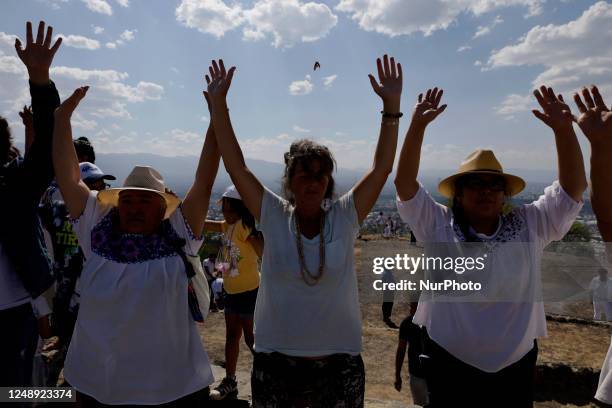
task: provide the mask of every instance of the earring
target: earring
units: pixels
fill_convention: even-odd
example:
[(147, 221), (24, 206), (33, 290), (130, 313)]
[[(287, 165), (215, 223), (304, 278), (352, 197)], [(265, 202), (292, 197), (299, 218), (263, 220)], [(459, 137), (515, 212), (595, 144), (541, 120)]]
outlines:
[(327, 198), (321, 201), (321, 208), (324, 212), (328, 212), (331, 209), (332, 203), (331, 199)]

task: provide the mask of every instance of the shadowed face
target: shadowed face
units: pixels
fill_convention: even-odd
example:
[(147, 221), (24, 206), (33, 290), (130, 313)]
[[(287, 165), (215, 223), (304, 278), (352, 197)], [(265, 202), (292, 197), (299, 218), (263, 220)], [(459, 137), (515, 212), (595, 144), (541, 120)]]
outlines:
[(505, 198), (506, 183), (504, 178), (499, 176), (487, 174), (480, 175), (468, 175), (459, 182), (460, 187), (456, 197), (462, 208), (466, 216), (470, 219), (497, 219), (502, 212)]
[(237, 211), (232, 207), (231, 203), (231, 199), (224, 197), (222, 200), (222, 212), (225, 220), (228, 224), (232, 224), (236, 223), (239, 219), (240, 217)]
[(144, 234), (150, 234), (156, 232), (164, 217), (166, 209), (166, 204), (164, 198), (160, 195), (156, 193), (147, 191), (125, 190), (120, 193), (118, 204), (120, 230), (125, 233)]
[(296, 206), (306, 208), (320, 208), (321, 202), (325, 199), (325, 195), (329, 184), (330, 175), (322, 171), (320, 162), (316, 160), (308, 166), (307, 170), (300, 162), (296, 167), (295, 173), (290, 181), (290, 189), (295, 199)]

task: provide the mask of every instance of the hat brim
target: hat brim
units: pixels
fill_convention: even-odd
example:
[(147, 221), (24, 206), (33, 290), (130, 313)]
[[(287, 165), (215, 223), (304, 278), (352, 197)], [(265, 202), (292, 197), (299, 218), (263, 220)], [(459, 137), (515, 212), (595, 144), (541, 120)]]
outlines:
[(82, 180), (85, 182), (91, 182), (101, 180), (116, 180), (116, 177), (111, 175), (103, 174), (104, 175), (92, 176)]
[(506, 180), (507, 191), (506, 191), (509, 196), (513, 196), (521, 192), (525, 188), (526, 184), (522, 178), (511, 174), (482, 170), (484, 171), (468, 171), (455, 174), (443, 179), (438, 186), (438, 191), (444, 196), (448, 198), (453, 198), (455, 191), (455, 183), (457, 179), (465, 175), (474, 174), (480, 175), (484, 174), (500, 176)]
[(173, 195), (168, 193), (158, 191), (153, 189), (136, 187), (123, 187), (119, 188), (114, 188), (105, 190), (98, 192), (97, 198), (100, 203), (104, 205), (108, 205), (116, 207), (118, 206), (119, 194), (123, 191), (129, 190), (134, 191), (144, 191), (156, 193), (162, 197), (165, 201), (167, 206), (164, 218), (169, 218), (172, 213), (177, 209), (181, 202), (181, 200)]

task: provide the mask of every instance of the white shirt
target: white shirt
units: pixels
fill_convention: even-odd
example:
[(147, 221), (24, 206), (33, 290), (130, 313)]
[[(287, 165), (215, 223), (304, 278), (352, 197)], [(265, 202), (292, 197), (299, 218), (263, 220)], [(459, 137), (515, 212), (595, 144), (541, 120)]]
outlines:
[(224, 284), (223, 278), (219, 277), (214, 280), (211, 285), (212, 286), (212, 290), (215, 298), (219, 298), (222, 293), (223, 289), (223, 282)]
[(0, 310), (5, 310), (23, 305), (31, 301), (34, 316), (38, 318), (51, 314), (51, 308), (48, 301), (45, 296), (41, 295), (33, 300), (28, 292), (25, 288), (11, 264), (5, 252), (0, 242)]
[(612, 301), (612, 297), (610, 292), (612, 289), (612, 278), (606, 278), (606, 280), (602, 281), (599, 276), (593, 278), (590, 284), (589, 288), (593, 293), (593, 301), (603, 302)]
[[(118, 255), (109, 255), (106, 249), (121, 237), (137, 240), (139, 235), (118, 234), (112, 239), (104, 235), (110, 230), (102, 227), (110, 223), (110, 207), (102, 205), (96, 198), (98, 192), (92, 192), (83, 213), (73, 226), (86, 259), (80, 279), (80, 309), (65, 363), (65, 377), (77, 390), (105, 404), (160, 404), (172, 401), (202, 389), (213, 382), (211, 367), (193, 319), (188, 309), (187, 290), (188, 282), (183, 261), (178, 255), (153, 250), (146, 257), (146, 249), (138, 245), (131, 249), (122, 248), (118, 253), (125, 257), (126, 250), (136, 258), (128, 264)], [(202, 242), (191, 233), (179, 207), (170, 217), (170, 230), (187, 242), (183, 249), (188, 254), (196, 254)]]
[[(532, 349), (534, 338), (547, 336), (544, 308), (542, 301), (502, 302), (444, 302), (424, 301), (421, 297), (413, 322), (426, 327), (431, 338), (455, 357), (486, 372), (496, 372), (516, 362)], [(500, 281), (512, 282), (518, 293), (528, 292), (535, 293), (540, 289), (541, 275), (540, 267), (543, 248), (552, 241), (559, 240), (567, 233), (583, 204), (575, 201), (564, 191), (558, 182), (553, 182), (535, 202), (515, 208), (495, 235), (505, 242), (515, 242), (516, 244), (504, 244), (487, 259), (493, 266), (492, 275)], [(409, 201), (396, 201), (401, 218), (408, 223), (418, 241), (429, 243), (456, 242), (461, 241), (453, 221), (452, 210), (434, 201), (421, 185), (416, 195)]]
[[(361, 332), (361, 316), (358, 300), (357, 281), (354, 263), (354, 241), (359, 232), (359, 224), (351, 190), (333, 203), (331, 209), (327, 212), (324, 230), (325, 254), (325, 266), (323, 275), (316, 285), (310, 287), (301, 277), (295, 230), (295, 223), (293, 206), (265, 188), (262, 203), (260, 225), (266, 243), (262, 260), (261, 280), (254, 314), (255, 350), (259, 352), (279, 352), (287, 355), (309, 357), (345, 353), (356, 355), (362, 351)], [(305, 262), (309, 271), (314, 274), (318, 273), (319, 261), (319, 234), (310, 240), (302, 236)]]

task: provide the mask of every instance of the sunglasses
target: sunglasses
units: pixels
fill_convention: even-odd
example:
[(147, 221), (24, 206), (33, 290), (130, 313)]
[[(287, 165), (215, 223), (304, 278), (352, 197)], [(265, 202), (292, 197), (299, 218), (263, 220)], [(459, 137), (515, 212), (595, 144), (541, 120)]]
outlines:
[(468, 188), (474, 190), (486, 190), (486, 189), (497, 192), (501, 191), (505, 191), (506, 187), (506, 181), (502, 178), (495, 178), (490, 180), (486, 180), (478, 177), (470, 178), (461, 181), (464, 188)]

